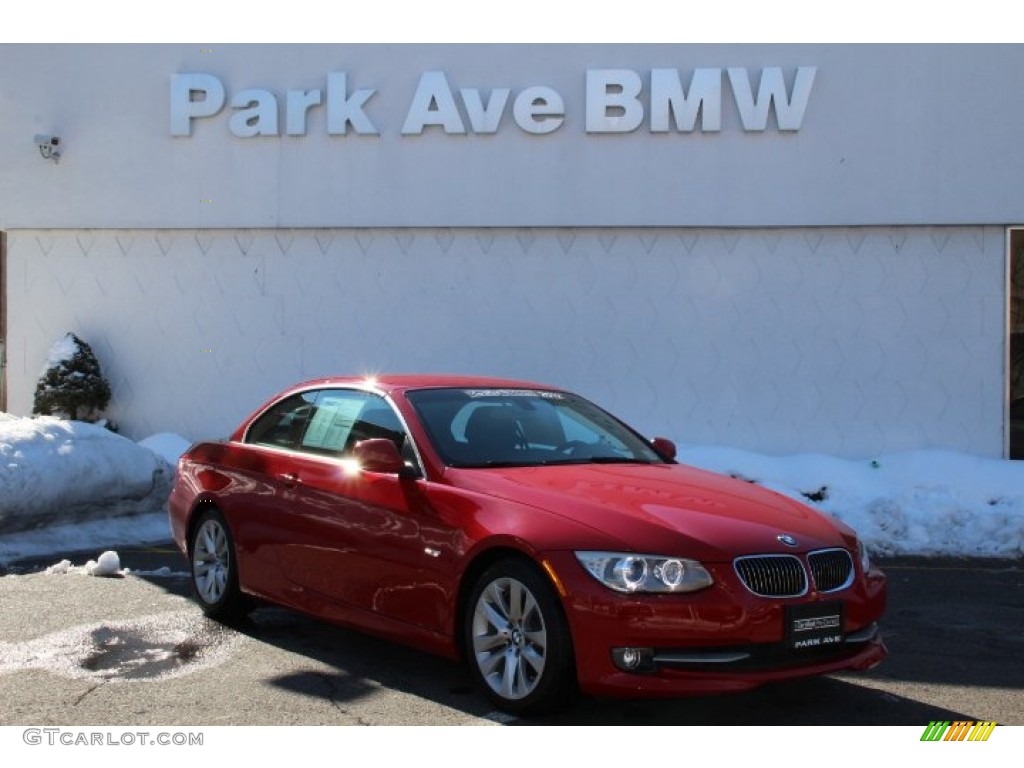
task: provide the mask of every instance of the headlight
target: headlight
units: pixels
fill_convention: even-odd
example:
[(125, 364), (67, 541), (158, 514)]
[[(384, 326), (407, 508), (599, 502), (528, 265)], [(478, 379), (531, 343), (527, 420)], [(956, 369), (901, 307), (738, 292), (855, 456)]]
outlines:
[(870, 557), (866, 546), (862, 540), (858, 537), (857, 542), (857, 546), (859, 554), (862, 571), (866, 574), (870, 570), (871, 564)]
[(575, 552), (577, 559), (592, 576), (606, 586), (618, 592), (631, 593), (671, 593), (692, 592), (710, 586), (713, 582), (712, 577), (700, 563), (690, 559), (653, 555), (607, 552)]

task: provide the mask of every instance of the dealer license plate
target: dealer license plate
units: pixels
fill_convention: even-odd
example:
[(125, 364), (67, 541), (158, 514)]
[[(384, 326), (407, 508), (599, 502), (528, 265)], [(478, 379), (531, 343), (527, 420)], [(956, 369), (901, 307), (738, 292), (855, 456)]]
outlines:
[(795, 649), (809, 649), (826, 647), (843, 643), (843, 604), (840, 600), (788, 606), (786, 615), (788, 647)]

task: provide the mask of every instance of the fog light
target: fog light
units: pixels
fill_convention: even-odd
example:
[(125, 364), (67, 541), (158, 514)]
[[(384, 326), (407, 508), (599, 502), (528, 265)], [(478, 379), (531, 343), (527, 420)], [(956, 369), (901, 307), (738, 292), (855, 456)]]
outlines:
[(628, 672), (647, 672), (654, 670), (653, 657), (653, 648), (624, 647), (612, 649), (613, 662), (618, 669)]

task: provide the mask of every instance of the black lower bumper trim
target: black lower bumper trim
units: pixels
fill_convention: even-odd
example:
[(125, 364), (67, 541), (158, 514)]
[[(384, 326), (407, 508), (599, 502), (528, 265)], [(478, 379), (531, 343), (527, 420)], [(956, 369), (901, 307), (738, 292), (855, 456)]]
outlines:
[(877, 639), (879, 632), (878, 625), (874, 623), (847, 635), (841, 645), (797, 650), (790, 648), (784, 643), (761, 644), (725, 647), (677, 648), (659, 648), (654, 650), (653, 661), (656, 667), (671, 669), (713, 669), (717, 671), (754, 671), (835, 661), (854, 656), (868, 644)]

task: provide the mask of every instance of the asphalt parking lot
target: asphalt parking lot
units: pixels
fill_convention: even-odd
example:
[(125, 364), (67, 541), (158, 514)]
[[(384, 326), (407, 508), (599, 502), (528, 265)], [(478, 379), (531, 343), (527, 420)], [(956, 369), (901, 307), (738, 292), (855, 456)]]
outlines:
[[(746, 694), (661, 701), (612, 701), (581, 698), (570, 710), (550, 718), (523, 720), (495, 712), (475, 689), (462, 666), (273, 607), (259, 608), (245, 625), (230, 629), (206, 620), (188, 597), (185, 562), (169, 545), (120, 551), (122, 566), (144, 573), (116, 579), (38, 573), (62, 556), (16, 564), (0, 585), (0, 725), (130, 725), (499, 724), (714, 725), (925, 725), (932, 720), (985, 720), (1024, 726), (1024, 560), (902, 559), (881, 561), (890, 583), (890, 604), (883, 627), (890, 658), (870, 673), (831, 676), (768, 686)], [(85, 554), (68, 556), (76, 564), (86, 561)]]

